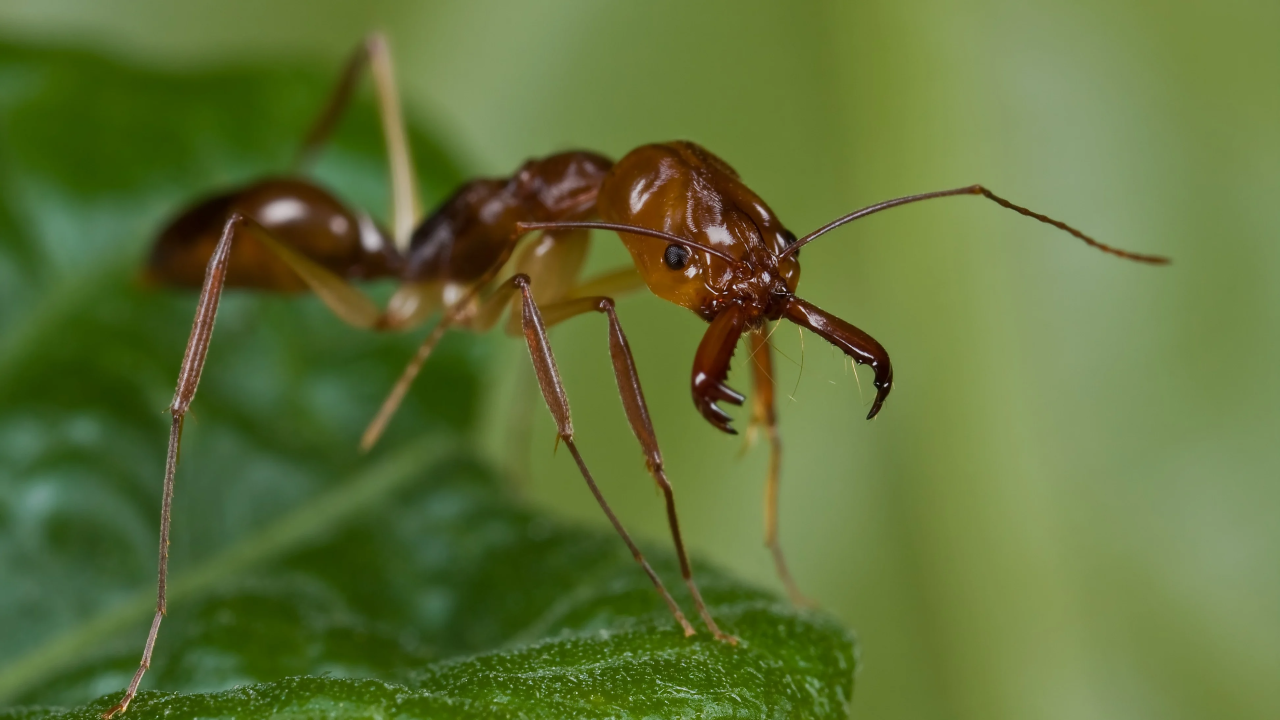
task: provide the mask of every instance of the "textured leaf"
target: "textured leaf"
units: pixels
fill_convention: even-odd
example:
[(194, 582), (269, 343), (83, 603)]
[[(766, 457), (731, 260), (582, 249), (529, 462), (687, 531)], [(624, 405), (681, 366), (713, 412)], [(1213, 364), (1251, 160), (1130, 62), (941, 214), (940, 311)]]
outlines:
[[(434, 358), (379, 453), (362, 460), (353, 443), (409, 353), (415, 338), (369, 335), (345, 328), (310, 298), (232, 294), (226, 299), (184, 447), (175, 512), (170, 609), (145, 686), (128, 717), (327, 715), (337, 717), (844, 717), (853, 686), (854, 646), (849, 634), (824, 615), (802, 612), (704, 567), (704, 591), (723, 625), (743, 639), (737, 648), (681, 634), (619, 541), (609, 534), (565, 527), (513, 503), (467, 442), (485, 369), (487, 339), (453, 335)], [(131, 280), (150, 236), (169, 213), (202, 193), (282, 169), (328, 87), (327, 75), (276, 68), (174, 75), (128, 68), (88, 54), (0, 47), (0, 638), (0, 703), (15, 705), (0, 717), (93, 717), (114, 701), (134, 670), (152, 606), (157, 504), (167, 424), (164, 414), (191, 319), (192, 294), (142, 290)], [(351, 203), (378, 210), (386, 197), (376, 119), (366, 102), (345, 122), (317, 174)], [(428, 134), (414, 136), (426, 193), (438, 199), (461, 175)], [(655, 566), (675, 585), (679, 576), (668, 554), (654, 548)]]

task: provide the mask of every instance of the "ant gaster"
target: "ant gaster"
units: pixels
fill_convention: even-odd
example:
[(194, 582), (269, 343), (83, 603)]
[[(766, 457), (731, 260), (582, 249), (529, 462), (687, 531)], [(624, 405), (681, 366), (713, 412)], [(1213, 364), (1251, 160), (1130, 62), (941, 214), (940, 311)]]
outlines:
[[(730, 418), (716, 403), (742, 404), (745, 398), (725, 383), (738, 340), (748, 337), (754, 389), (753, 422), (764, 427), (772, 446), (765, 501), (765, 535), (780, 577), (794, 601), (804, 601), (787, 570), (778, 539), (777, 518), (780, 445), (776, 422), (771, 352), (765, 324), (784, 319), (811, 330), (874, 371), (876, 395), (867, 418), (878, 414), (892, 386), (892, 370), (886, 350), (865, 332), (797, 297), (800, 248), (842, 224), (895, 206), (952, 195), (980, 195), (1017, 212), (1063, 229), (1099, 249), (1131, 260), (1164, 264), (1165, 258), (1130, 253), (1102, 245), (1069, 226), (1006, 201), (979, 185), (894, 199), (848, 214), (798, 240), (728, 164), (692, 142), (643, 145), (616, 162), (591, 152), (566, 152), (526, 162), (511, 178), (475, 180), (464, 185), (420, 223), (414, 175), (386, 43), (375, 34), (360, 45), (307, 139), (291, 176), (264, 180), (199, 202), (171, 223), (157, 241), (145, 274), (160, 284), (202, 287), (173, 402), (162, 508), (157, 608), (139, 668), (121, 701), (103, 715), (108, 718), (127, 709), (149, 664), (165, 604), (171, 502), (183, 417), (195, 395), (223, 287), (314, 292), (343, 322), (383, 332), (416, 327), (438, 312), (442, 315), (361, 439), (362, 450), (372, 447), (425, 360), (447, 328), (487, 331), (511, 308), (507, 332), (524, 335), (542, 393), (563, 441), (600, 506), (650, 579), (687, 636), (696, 632), (606, 503), (576, 445), (569, 407), (547, 336), (547, 327), (591, 311), (607, 316), (609, 351), (625, 414), (643, 452), (648, 470), (663, 492), (670, 529), (683, 576), (700, 617), (716, 640), (737, 643), (717, 626), (698, 590), (683, 544), (675, 504), (630, 348), (614, 310), (613, 296), (642, 288), (692, 311), (710, 324), (694, 355), (691, 388), (695, 407), (716, 428), (733, 434)], [(392, 194), (390, 233), (301, 176), (300, 170), (325, 143), (367, 65), (373, 77), (387, 148)], [(633, 267), (580, 281), (591, 228), (616, 231), (632, 257)], [(385, 309), (378, 309), (350, 280), (395, 277), (401, 284)]]

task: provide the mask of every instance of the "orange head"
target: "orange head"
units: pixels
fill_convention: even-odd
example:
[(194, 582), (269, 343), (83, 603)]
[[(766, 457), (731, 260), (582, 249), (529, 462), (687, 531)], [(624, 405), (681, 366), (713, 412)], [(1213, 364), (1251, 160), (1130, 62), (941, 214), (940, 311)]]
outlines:
[(800, 271), (797, 254), (786, 251), (797, 242), (765, 202), (745, 185), (728, 163), (690, 141), (641, 146), (621, 159), (605, 177), (596, 206), (606, 222), (652, 230), (672, 236), (665, 246), (650, 235), (618, 231), (643, 279), (654, 294), (693, 311), (711, 323), (696, 353), (691, 386), (696, 407), (715, 426), (732, 434), (729, 416), (716, 404), (719, 400), (740, 405), (744, 398), (725, 384), (731, 358), (742, 334), (783, 316), (810, 328), (863, 362), (875, 367), (877, 398), (871, 414), (876, 414), (892, 383), (892, 370), (883, 347), (862, 332), (795, 297)]
[(780, 317), (784, 300), (795, 292), (801, 270), (794, 255), (781, 260), (778, 255), (796, 240), (761, 198), (743, 184), (736, 172), (722, 160), (692, 142), (640, 146), (616, 163), (604, 180), (596, 205), (602, 218), (609, 222), (653, 229), (721, 251), (722, 257), (682, 243), (657, 244), (653, 238), (625, 232), (619, 234), (652, 293), (689, 309), (711, 322), (730, 305), (742, 305), (749, 326)]

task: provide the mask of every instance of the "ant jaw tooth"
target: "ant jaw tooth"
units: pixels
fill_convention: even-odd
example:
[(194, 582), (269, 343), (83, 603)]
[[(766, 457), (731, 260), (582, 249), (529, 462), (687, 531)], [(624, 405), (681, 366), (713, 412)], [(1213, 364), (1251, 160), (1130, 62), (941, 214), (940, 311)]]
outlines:
[(727, 434), (734, 435), (738, 434), (736, 430), (732, 425), (732, 418), (720, 408), (713, 404), (709, 406), (714, 412), (717, 417), (713, 420), (708, 418), (716, 428)]
[(725, 433), (732, 435), (738, 434), (736, 430), (732, 426), (732, 417), (716, 404), (716, 400), (711, 398), (702, 398), (696, 404), (699, 411), (708, 422), (715, 427)]
[(891, 383), (886, 383), (882, 384), (877, 381), (877, 393), (872, 406), (867, 416), (868, 421), (873, 418), (880, 412), (891, 388)]
[(711, 389), (711, 394), (715, 396), (715, 400), (728, 402), (734, 405), (739, 406), (743, 405), (746, 397), (723, 383), (719, 383)]

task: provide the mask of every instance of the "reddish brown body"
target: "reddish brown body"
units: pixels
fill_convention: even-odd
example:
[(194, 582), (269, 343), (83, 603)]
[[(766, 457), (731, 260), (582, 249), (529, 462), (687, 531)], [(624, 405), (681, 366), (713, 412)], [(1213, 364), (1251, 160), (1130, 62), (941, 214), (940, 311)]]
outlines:
[[(347, 211), (321, 189), (296, 180), (265, 182), (200, 203), (173, 222), (160, 238), (149, 269), (150, 276), (177, 284), (196, 285), (228, 213), (234, 209), (291, 247), (341, 278), (395, 277), (409, 285), (427, 285), (437, 294), (442, 286), (475, 284), (491, 276), (508, 259), (523, 235), (520, 226), (596, 220), (657, 231), (697, 243), (684, 246), (629, 232), (620, 233), (644, 282), (655, 295), (688, 308), (713, 325), (695, 359), (692, 387), (696, 407), (716, 427), (733, 433), (728, 416), (714, 404), (719, 400), (741, 405), (744, 397), (724, 385), (733, 351), (742, 334), (784, 317), (808, 327), (875, 370), (876, 401), (870, 414), (875, 415), (892, 385), (892, 370), (886, 351), (868, 335), (794, 297), (801, 270), (796, 255), (782, 255), (797, 239), (727, 163), (693, 142), (675, 142), (641, 146), (616, 163), (590, 152), (567, 152), (527, 162), (509, 179), (480, 179), (463, 185), (415, 229), (403, 258), (367, 216)], [(300, 291), (307, 283), (260, 242), (245, 241), (232, 248), (227, 285)], [(666, 251), (670, 246), (693, 248), (675, 268)], [(405, 325), (384, 315), (376, 326), (390, 328)], [(437, 308), (441, 299), (433, 297), (422, 303)], [(722, 256), (698, 248), (718, 249)], [(540, 302), (549, 297), (534, 291)]]
[[(627, 340), (615, 312), (612, 296), (646, 286), (653, 294), (691, 310), (710, 325), (694, 354), (691, 387), (695, 407), (714, 427), (732, 433), (729, 415), (716, 403), (742, 404), (744, 396), (726, 385), (731, 359), (742, 336), (749, 336), (755, 402), (751, 419), (769, 435), (771, 456), (765, 502), (765, 537), (783, 582), (794, 601), (804, 602), (786, 567), (778, 539), (777, 508), (780, 454), (767, 323), (784, 319), (811, 330), (874, 371), (876, 395), (867, 418), (877, 415), (892, 386), (893, 374), (887, 351), (865, 332), (797, 297), (800, 247), (841, 224), (899, 205), (953, 195), (980, 195), (1017, 212), (1055, 226), (1106, 252), (1147, 263), (1166, 260), (1104, 246), (1069, 226), (1006, 201), (979, 185), (894, 199), (850, 213), (798, 240), (726, 162), (692, 142), (642, 145), (615, 163), (593, 152), (567, 152), (524, 163), (512, 177), (469, 181), (419, 223), (413, 174), (385, 44), (375, 34), (358, 49), (299, 155), (307, 160), (322, 146), (366, 64), (374, 76), (387, 144), (392, 191), (392, 232), (381, 229), (364, 213), (348, 209), (323, 189), (297, 176), (266, 180), (201, 201), (179, 216), (160, 235), (146, 272), (157, 283), (203, 287), (171, 410), (174, 417), (166, 469), (157, 611), (140, 667), (123, 699), (106, 716), (126, 710), (147, 667), (164, 610), (170, 502), (183, 416), (195, 394), (223, 286), (282, 291), (313, 290), (344, 322), (374, 330), (414, 328), (438, 312), (441, 318), (366, 431), (361, 447), (371, 447), (441, 335), (450, 327), (488, 330), (511, 308), (507, 331), (525, 338), (544, 400), (587, 485), (688, 636), (694, 629), (606, 503), (576, 445), (568, 403), (547, 335), (547, 327), (587, 312), (608, 317), (610, 357), (625, 414), (643, 452), (649, 472), (663, 492), (669, 524), (684, 578), (703, 621), (716, 639), (737, 643), (717, 626), (699, 592), (683, 545), (673, 494)], [(588, 280), (579, 279), (591, 228), (618, 231), (634, 266)], [(386, 309), (378, 309), (350, 280), (391, 277), (401, 284)]]
[[(159, 236), (148, 262), (147, 277), (164, 284), (200, 287), (207, 265), (228, 218), (234, 211), (250, 218), (284, 244), (294, 248), (332, 272), (350, 279), (368, 279), (400, 275), (404, 264), (381, 229), (365, 214), (351, 212), (323, 188), (294, 177), (262, 180), (240, 190), (218, 194), (200, 202), (174, 220)], [(247, 241), (233, 247), (226, 281), (229, 286), (290, 292), (309, 290), (307, 283), (273, 252), (259, 242)]]

